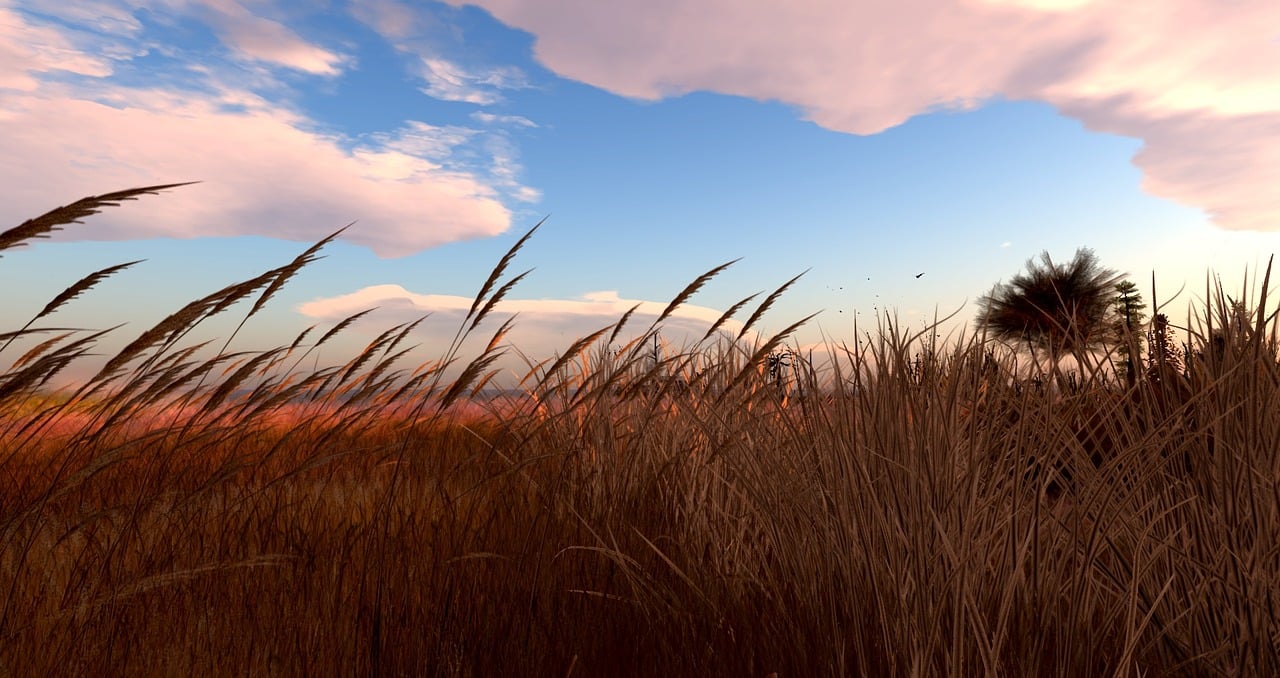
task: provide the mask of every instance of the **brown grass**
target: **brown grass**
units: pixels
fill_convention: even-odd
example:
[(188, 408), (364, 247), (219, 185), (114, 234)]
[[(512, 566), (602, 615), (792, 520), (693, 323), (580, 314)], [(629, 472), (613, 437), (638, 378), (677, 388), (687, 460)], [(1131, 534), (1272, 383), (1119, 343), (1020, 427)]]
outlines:
[[(457, 346), (512, 286), (499, 282), (523, 239), (486, 281), (456, 339), (439, 360), (408, 371), (394, 367), (413, 324), (390, 328), (344, 365), (298, 371), (309, 351), (349, 325), (344, 321), (309, 346), (304, 337), (269, 352), (203, 355), (180, 341), (198, 323), (259, 292), (250, 316), (315, 254), (192, 303), (144, 334), (77, 390), (54, 397), (40, 386), (93, 347), (92, 335), (64, 334), (0, 376), (0, 674), (9, 675), (1019, 675), (1280, 675), (1280, 372), (1276, 358), (1277, 318), (1266, 314), (1266, 292), (1235, 306), (1218, 288), (1187, 325), (1192, 354), (1186, 374), (1157, 369), (1130, 390), (1103, 367), (1088, 369), (1071, 384), (1049, 382), (975, 337), (944, 346), (886, 325), (824, 370), (797, 369), (801, 390), (783, 398), (761, 363), (793, 329), (755, 345), (723, 337), (647, 360), (656, 325), (620, 350), (609, 350), (617, 327), (604, 327), (551, 361), (530, 365), (523, 397), (493, 402), (479, 397), (509, 326), (501, 326), (478, 358), (458, 361)], [(12, 336), (29, 343), (45, 335), (30, 325)], [(682, 303), (711, 278), (703, 275), (676, 298)], [(788, 282), (747, 321), (754, 324)]]

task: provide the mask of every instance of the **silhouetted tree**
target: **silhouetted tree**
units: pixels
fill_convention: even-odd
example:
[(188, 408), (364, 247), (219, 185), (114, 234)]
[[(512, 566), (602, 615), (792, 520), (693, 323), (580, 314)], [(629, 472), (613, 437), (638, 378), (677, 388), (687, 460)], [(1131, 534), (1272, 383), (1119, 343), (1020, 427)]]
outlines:
[(1137, 287), (1132, 281), (1125, 280), (1115, 284), (1116, 295), (1113, 300), (1116, 316), (1112, 322), (1112, 331), (1117, 347), (1117, 354), (1122, 358), (1119, 369), (1129, 387), (1133, 387), (1136, 382), (1137, 370), (1135, 366), (1141, 363), (1143, 351), (1143, 334), (1138, 332), (1145, 320), (1145, 304)]
[(995, 338), (1047, 353), (1054, 371), (1062, 357), (1069, 354), (1081, 358), (1112, 340), (1111, 327), (1115, 317), (1114, 288), (1123, 276), (1112, 269), (1102, 267), (1092, 249), (1080, 248), (1067, 264), (1055, 264), (1047, 252), (1042, 253), (1040, 262), (1028, 259), (1025, 272), (1016, 275), (1006, 283), (997, 284), (993, 291), (979, 300), (979, 325)]

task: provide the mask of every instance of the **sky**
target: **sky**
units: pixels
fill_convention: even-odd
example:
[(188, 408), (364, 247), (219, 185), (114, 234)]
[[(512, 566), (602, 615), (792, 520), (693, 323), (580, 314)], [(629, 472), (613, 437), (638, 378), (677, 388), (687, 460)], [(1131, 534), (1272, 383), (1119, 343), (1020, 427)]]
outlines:
[[(116, 348), (193, 299), (288, 262), (312, 243), (351, 223), (351, 227), (235, 338), (244, 351), (284, 345), (310, 324), (326, 328), (356, 311), (378, 307), (325, 352), (323, 361), (342, 362), (391, 325), (429, 315), (414, 336), (428, 356), (442, 353), (494, 264), (526, 231), (545, 219), (507, 274), (533, 269), (478, 330), (484, 341), (511, 312), (519, 315), (509, 342), (537, 361), (641, 305), (629, 326), (640, 332), (686, 284), (715, 266), (738, 259), (676, 313), (662, 337), (679, 347), (746, 295), (768, 292), (807, 270), (758, 327), (765, 335), (818, 312), (789, 344), (801, 350), (851, 340), (887, 314), (908, 329), (957, 312), (947, 331), (971, 327), (977, 299), (1044, 252), (1063, 262), (1084, 246), (1162, 301), (1187, 288), (1169, 309), (1176, 319), (1219, 276), (1230, 292), (1266, 265), (1280, 238), (1280, 4), (1270, 0), (700, 0), (491, 0), (431, 2), (396, 0), (0, 0), (0, 230), (85, 196), (158, 183), (201, 182), (108, 209), (39, 243), (0, 254), (0, 331), (17, 329), (61, 290), (92, 270), (144, 258), (45, 321), (52, 325), (101, 328), (127, 323), (102, 345)], [(224, 338), (246, 309), (206, 330)]]

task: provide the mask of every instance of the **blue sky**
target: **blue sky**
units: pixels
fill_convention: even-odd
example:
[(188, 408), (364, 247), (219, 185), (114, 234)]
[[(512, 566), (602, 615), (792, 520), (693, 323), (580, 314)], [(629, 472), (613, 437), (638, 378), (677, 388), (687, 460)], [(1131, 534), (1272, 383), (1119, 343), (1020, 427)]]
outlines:
[(248, 349), (282, 345), (310, 323), (326, 326), (362, 308), (382, 306), (327, 355), (340, 360), (394, 323), (432, 312), (419, 335), (427, 355), (453, 335), (457, 319), (502, 253), (540, 218), (549, 217), (512, 269), (536, 268), (498, 310), (521, 314), (512, 342), (531, 357), (545, 356), (643, 302), (636, 330), (694, 277), (722, 262), (742, 259), (695, 297), (665, 336), (677, 344), (740, 299), (810, 270), (765, 320), (765, 332), (821, 310), (792, 345), (851, 340), (853, 317), (865, 328), (887, 309), (911, 327), (960, 308), (954, 329), (973, 318), (977, 298), (1043, 251), (1065, 261), (1079, 246), (1093, 247), (1105, 265), (1130, 273), (1149, 298), (1152, 270), (1163, 298), (1187, 283), (1193, 296), (1213, 269), (1232, 287), (1276, 250), (1280, 197), (1280, 5), (1260, 0), (1221, 13), (1208, 1), (971, 0), (868, 3), (478, 1), (465, 3), (303, 0), (132, 0), (65, 3), (0, 1), (0, 151), (15, 161), (1, 164), (3, 229), (85, 195), (156, 183), (203, 182), (112, 209), (35, 246), (3, 253), (0, 314), (14, 330), (60, 290), (89, 271), (132, 259), (147, 259), (54, 316), (58, 324), (101, 327), (128, 321), (115, 340), (125, 342), (187, 301), (288, 261), (310, 243), (355, 220), (355, 225), (243, 332), (236, 345)]

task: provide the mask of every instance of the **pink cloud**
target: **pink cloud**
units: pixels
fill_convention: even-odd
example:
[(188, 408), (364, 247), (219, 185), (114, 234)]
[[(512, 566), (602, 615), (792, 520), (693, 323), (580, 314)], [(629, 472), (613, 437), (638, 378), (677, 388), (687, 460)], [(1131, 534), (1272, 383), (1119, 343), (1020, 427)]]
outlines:
[[(381, 145), (343, 149), (339, 139), (305, 129), (306, 120), (245, 92), (230, 92), (221, 97), (151, 90), (111, 90), (95, 101), (49, 91), (42, 95), (20, 94), (0, 95), (6, 127), (24, 133), (0, 135), (0, 154), (25, 160), (21, 163), (0, 164), (0, 181), (11, 187), (11, 198), (0, 209), (0, 223), (14, 224), (80, 197), (140, 185), (196, 180), (204, 182), (118, 210), (109, 210), (63, 237), (101, 239), (259, 235), (312, 242), (353, 220), (360, 222), (345, 234), (344, 240), (369, 247), (381, 257), (403, 256), (451, 241), (494, 236), (508, 229), (511, 217), (491, 186), (472, 174), (446, 169), (431, 160), (396, 149), (394, 134)], [(436, 128), (409, 126), (399, 133), (404, 136), (423, 135)], [(244, 112), (226, 112), (228, 102), (245, 107)]]
[(520, 69), (510, 66), (498, 66), (460, 63), (442, 56), (440, 34), (452, 32), (454, 28), (444, 27), (427, 12), (418, 7), (395, 0), (371, 0), (352, 6), (351, 15), (380, 34), (400, 52), (416, 57), (415, 74), (424, 81), (421, 92), (439, 100), (465, 102), (480, 105), (490, 105), (504, 101), (503, 91), (529, 88), (526, 76)]
[[(498, 316), (517, 315), (532, 322), (539, 322), (538, 317), (555, 316), (557, 325), (564, 318), (578, 318), (593, 330), (618, 319), (635, 305), (639, 304), (631, 320), (638, 328), (643, 322), (655, 320), (669, 303), (621, 298), (616, 291), (588, 292), (578, 299), (505, 299), (495, 306), (494, 313)], [(339, 320), (356, 312), (375, 306), (400, 309), (392, 322), (412, 320), (425, 312), (465, 314), (474, 301), (473, 297), (416, 294), (394, 283), (366, 287), (345, 295), (314, 300), (301, 305), (298, 310), (304, 315), (321, 320)], [(677, 308), (669, 317), (709, 326), (723, 313), (715, 309), (689, 304)], [(725, 327), (739, 328), (741, 324), (730, 320)]]
[(358, 3), (353, 3), (350, 9), (353, 16), (390, 40), (397, 41), (409, 38), (420, 31), (425, 20), (425, 14), (395, 0), (365, 0)]
[(55, 29), (30, 23), (20, 14), (4, 7), (0, 7), (0, 89), (32, 91), (39, 87), (39, 81), (34, 75), (58, 71), (63, 71), (97, 77), (109, 75), (112, 71), (110, 61), (99, 56), (88, 54), (76, 48), (67, 37)]
[[(476, 333), (486, 339), (507, 317), (517, 316), (508, 341), (529, 355), (544, 356), (563, 349), (576, 340), (620, 320), (631, 307), (640, 304), (619, 336), (621, 341), (629, 341), (648, 328), (669, 303), (621, 298), (616, 291), (590, 292), (577, 299), (508, 299), (499, 303)], [(412, 293), (399, 285), (386, 284), (366, 287), (348, 294), (314, 300), (300, 305), (297, 310), (303, 315), (324, 322), (336, 322), (353, 314), (374, 307), (379, 309), (368, 316), (367, 326), (378, 332), (397, 323), (409, 322), (429, 313), (431, 318), (421, 327), (419, 339), (430, 345), (447, 345), (473, 302), (472, 297)], [(674, 349), (692, 346), (720, 316), (723, 311), (687, 303), (676, 309), (662, 324), (661, 337)], [(724, 331), (735, 332), (742, 327), (739, 320), (725, 322)]]
[(210, 22), (226, 45), (245, 57), (291, 68), (312, 74), (329, 76), (337, 75), (344, 58), (337, 54), (307, 42), (282, 23), (252, 13), (236, 0), (201, 0), (210, 11)]
[(759, 0), (654, 0), (642, 3), (583, 0), (446, 0), (452, 4), (477, 4), (505, 23), (534, 34), (536, 58), (559, 74), (630, 97), (655, 99), (704, 90), (794, 104), (818, 124), (839, 131), (871, 135), (938, 107), (971, 108), (991, 97), (1045, 101), (1097, 130), (1143, 139), (1145, 146), (1135, 159), (1150, 193), (1206, 210), (1217, 225), (1230, 229), (1280, 229), (1280, 205), (1272, 196), (1280, 176), (1280, 5), (1271, 0), (1234, 1), (1229, 8), (1211, 0), (1171, 0), (1159, 3), (1092, 0), (904, 0), (890, 4), (804, 0), (782, 3)]

